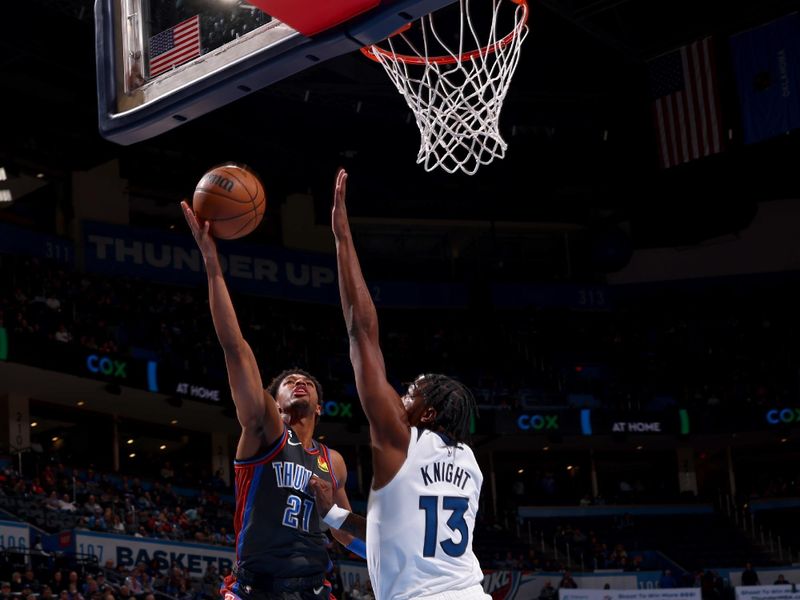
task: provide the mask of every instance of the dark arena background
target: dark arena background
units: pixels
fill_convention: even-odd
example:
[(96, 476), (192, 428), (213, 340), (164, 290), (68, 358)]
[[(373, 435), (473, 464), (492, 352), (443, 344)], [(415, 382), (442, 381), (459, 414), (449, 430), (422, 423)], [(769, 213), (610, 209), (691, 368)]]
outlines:
[[(330, 210), (335, 168), (349, 169), (348, 202), (354, 236), (377, 308), (388, 375), (399, 390), (420, 371), (450, 373), (471, 387), (481, 410), (473, 425), (473, 447), (485, 477), (473, 543), (493, 599), (747, 600), (800, 598), (800, 327), (800, 19), (795, 2), (772, 0), (532, 0), (529, 32), (499, 123), (509, 152), (473, 176), (428, 173), (414, 162), (420, 137), (407, 107), (380, 67), (355, 51), (316, 65), (157, 137), (122, 147), (98, 135), (93, 6), (88, 0), (7, 0), (0, 5), (0, 577), (2, 597), (78, 600), (213, 599), (235, 560), (233, 461), (239, 429), (210, 315), (203, 266), (179, 207), (207, 168), (225, 161), (245, 162), (259, 173), (267, 193), (267, 213), (255, 233), (219, 244), (240, 323), (267, 380), (290, 365), (308, 369), (325, 384), (325, 401), (317, 437), (341, 452), (350, 468), (346, 488), (356, 510), (364, 515), (372, 474), (368, 427), (356, 394), (338, 295)], [(331, 541), (332, 580), (337, 598), (373, 599), (365, 562)], [(209, 26), (221, 44), (236, 38), (259, 13), (240, 0), (205, 0), (224, 15)]]

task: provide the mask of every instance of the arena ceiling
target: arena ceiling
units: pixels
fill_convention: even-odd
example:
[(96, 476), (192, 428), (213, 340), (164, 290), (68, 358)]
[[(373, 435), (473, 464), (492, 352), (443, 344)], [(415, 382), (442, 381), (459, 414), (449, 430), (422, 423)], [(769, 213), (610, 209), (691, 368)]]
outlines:
[[(0, 10), (0, 93), (3, 109), (0, 159), (22, 171), (64, 180), (71, 170), (86, 169), (117, 157), (132, 188), (170, 202), (188, 193), (207, 166), (225, 160), (239, 160), (256, 166), (275, 198), (297, 190), (312, 190), (323, 209), (327, 202), (335, 166), (345, 164), (351, 171), (351, 209), (358, 216), (558, 222), (589, 226), (624, 222), (632, 225), (638, 246), (686, 243), (743, 228), (753, 216), (755, 203), (773, 198), (800, 196), (790, 160), (797, 153), (798, 141), (792, 136), (750, 148), (735, 143), (722, 155), (663, 172), (656, 167), (654, 136), (651, 127), (646, 61), (708, 33), (726, 36), (792, 11), (796, 4), (787, 0), (737, 1), (717, 0), (538, 0), (532, 3), (531, 31), (500, 122), (511, 147), (506, 159), (483, 169), (477, 176), (426, 174), (414, 161), (419, 136), (404, 104), (380, 68), (356, 53), (325, 62), (158, 138), (124, 148), (102, 140), (97, 133), (92, 4), (89, 0), (29, 0), (5, 4)], [(731, 99), (734, 93), (730, 73), (720, 83)], [(736, 108), (730, 105), (725, 112), (735, 130)]]

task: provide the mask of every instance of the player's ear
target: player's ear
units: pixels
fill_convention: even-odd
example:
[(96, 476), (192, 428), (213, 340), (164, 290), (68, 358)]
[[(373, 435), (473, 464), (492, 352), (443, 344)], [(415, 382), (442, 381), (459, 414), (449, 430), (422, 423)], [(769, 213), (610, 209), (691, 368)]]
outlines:
[(435, 408), (429, 406), (424, 409), (420, 418), (420, 422), (426, 424), (433, 424), (435, 421), (437, 416), (437, 412)]

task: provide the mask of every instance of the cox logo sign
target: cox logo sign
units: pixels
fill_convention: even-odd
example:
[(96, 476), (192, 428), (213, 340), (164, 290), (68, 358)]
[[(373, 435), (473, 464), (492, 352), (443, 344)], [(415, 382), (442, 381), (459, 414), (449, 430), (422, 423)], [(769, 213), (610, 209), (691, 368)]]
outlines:
[(527, 414), (522, 414), (517, 419), (517, 426), (520, 430), (527, 431), (532, 430), (536, 431), (558, 429), (558, 415), (541, 415), (537, 414), (533, 415)]
[(99, 373), (107, 376), (111, 376), (121, 378), (127, 378), (127, 362), (115, 360), (107, 356), (100, 356), (93, 354), (88, 356), (86, 361), (88, 370), (93, 373)]
[(352, 404), (350, 403), (337, 402), (332, 400), (324, 402), (323, 407), (323, 415), (327, 416), (352, 418)]
[(782, 409), (772, 409), (766, 412), (766, 419), (769, 424), (779, 424), (800, 423), (800, 408), (786, 408)]

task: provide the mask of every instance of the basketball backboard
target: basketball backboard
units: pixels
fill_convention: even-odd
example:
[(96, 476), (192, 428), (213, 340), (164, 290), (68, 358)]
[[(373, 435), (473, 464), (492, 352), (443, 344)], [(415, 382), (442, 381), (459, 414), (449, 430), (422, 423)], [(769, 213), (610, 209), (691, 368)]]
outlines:
[(320, 62), (380, 41), (408, 23), (453, 2), (448, 0), (254, 0), (250, 3), (242, 0), (95, 0), (95, 11), (99, 130), (105, 138), (126, 145), (153, 137)]

